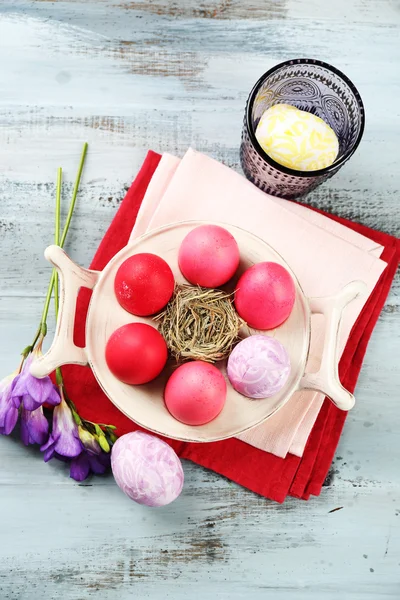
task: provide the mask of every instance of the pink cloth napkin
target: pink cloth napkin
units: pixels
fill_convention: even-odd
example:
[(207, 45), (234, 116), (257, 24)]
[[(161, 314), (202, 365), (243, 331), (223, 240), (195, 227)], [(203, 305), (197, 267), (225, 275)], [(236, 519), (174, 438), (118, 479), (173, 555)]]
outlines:
[[(170, 155), (164, 154), (148, 187), (132, 232), (131, 240), (155, 228), (178, 221), (201, 220), (224, 222), (239, 226), (262, 238), (281, 254), (296, 274), (307, 296), (328, 296), (336, 293), (348, 283), (355, 280), (365, 281), (368, 293), (354, 301), (345, 309), (340, 329), (339, 352), (341, 356), (353, 325), (386, 265), (379, 257), (383, 248), (368, 238), (334, 221), (303, 206), (265, 194), (243, 177), (215, 160), (189, 149), (182, 160)], [(295, 393), (285, 406), (265, 422), (239, 436), (242, 441), (283, 458), (289, 453), (302, 457), (306, 442), (323, 403), (324, 395), (307, 390)], [(322, 315), (314, 315), (312, 319), (312, 335), (307, 371), (318, 366), (324, 339), (324, 324)]]

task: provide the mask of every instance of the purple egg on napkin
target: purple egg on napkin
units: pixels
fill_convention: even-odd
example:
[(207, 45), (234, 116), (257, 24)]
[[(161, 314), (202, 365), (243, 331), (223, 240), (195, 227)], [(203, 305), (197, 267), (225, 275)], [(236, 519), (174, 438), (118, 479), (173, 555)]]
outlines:
[(117, 440), (112, 448), (111, 461), (112, 471), (117, 484), (125, 494), (137, 503), (152, 507), (165, 506), (177, 498), (181, 492), (183, 486), (184, 476), (181, 463), (175, 452), (167, 443), (156, 437), (139, 431), (123, 435)]
[(244, 339), (233, 350), (228, 360), (227, 371), (230, 382), (236, 391), (249, 398), (260, 399), (270, 397), (279, 392), (287, 381), (290, 371), (290, 358), (284, 346), (274, 338), (262, 335), (255, 335)]

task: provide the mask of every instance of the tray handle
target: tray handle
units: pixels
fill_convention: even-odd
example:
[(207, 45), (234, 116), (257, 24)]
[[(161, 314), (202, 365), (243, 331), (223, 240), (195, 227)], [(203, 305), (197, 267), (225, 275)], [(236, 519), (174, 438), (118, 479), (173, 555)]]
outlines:
[(339, 293), (333, 296), (320, 298), (309, 298), (311, 313), (323, 314), (326, 320), (325, 329), (325, 338), (323, 352), (319, 371), (315, 373), (305, 373), (299, 384), (299, 389), (310, 389), (324, 393), (341, 410), (348, 411), (354, 406), (355, 400), (354, 396), (341, 385), (338, 373), (338, 358), (339, 326), (343, 311), (346, 305), (366, 291), (366, 284), (361, 281), (354, 281), (345, 286)]
[(59, 311), (55, 335), (51, 346), (47, 353), (33, 362), (31, 366), (31, 372), (35, 377), (42, 378), (54, 371), (58, 367), (67, 364), (87, 365), (88, 361), (86, 350), (75, 345), (73, 339), (77, 295), (81, 287), (93, 289), (97, 283), (100, 273), (82, 268), (72, 261), (59, 246), (51, 245), (45, 251), (45, 258), (54, 265), (60, 276), (60, 292)]

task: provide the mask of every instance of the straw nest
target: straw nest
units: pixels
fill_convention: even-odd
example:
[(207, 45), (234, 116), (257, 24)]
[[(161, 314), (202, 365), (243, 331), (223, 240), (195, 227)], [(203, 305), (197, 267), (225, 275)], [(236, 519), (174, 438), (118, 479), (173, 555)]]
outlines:
[(208, 362), (214, 362), (227, 358), (238, 339), (239, 329), (244, 323), (239, 317), (234, 308), (231, 296), (220, 290), (203, 288), (189, 285), (177, 285), (172, 298), (163, 312), (155, 318), (159, 323), (159, 330), (166, 342), (172, 356), (179, 362), (190, 360), (200, 360)]

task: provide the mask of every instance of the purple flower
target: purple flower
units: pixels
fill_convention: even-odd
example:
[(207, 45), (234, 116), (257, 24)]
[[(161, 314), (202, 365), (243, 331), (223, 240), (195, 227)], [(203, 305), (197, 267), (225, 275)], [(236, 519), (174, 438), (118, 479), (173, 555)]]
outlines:
[(15, 377), (12, 386), (12, 397), (14, 402), (17, 407), (22, 403), (25, 409), (29, 411), (35, 410), (45, 403), (55, 406), (60, 403), (60, 396), (56, 388), (48, 376), (41, 379), (34, 377), (30, 372), (30, 367), (35, 355), (38, 356), (41, 351), (35, 351), (25, 361), (23, 369), (21, 373)]
[(110, 466), (110, 453), (106, 453), (102, 451), (98, 454), (94, 454), (85, 449), (81, 453), (78, 457), (72, 459), (70, 469), (70, 477), (78, 481), (82, 481), (87, 478), (91, 471), (95, 474), (103, 474)]
[(88, 431), (81, 426), (77, 427), (83, 450), (80, 455), (72, 459), (70, 469), (70, 477), (78, 481), (82, 481), (87, 478), (91, 471), (96, 474), (103, 474), (110, 465), (110, 454), (102, 451), (99, 444), (94, 436)]
[(52, 432), (46, 444), (41, 447), (41, 451), (44, 452), (44, 461), (47, 462), (56, 455), (68, 458), (75, 458), (82, 452), (82, 444), (79, 438), (78, 429), (70, 409), (62, 395), (60, 404), (54, 408), (53, 415), (53, 423)]
[(30, 444), (44, 444), (48, 438), (49, 424), (45, 416), (44, 417), (42, 406), (37, 409), (32, 411), (31, 412), (22, 407), (21, 416), (21, 438), (26, 447)]
[(12, 396), (12, 390), (16, 375), (16, 371), (14, 373), (4, 378), (0, 383), (0, 434), (5, 435), (9, 435), (13, 430), (18, 419), (19, 405), (18, 401), (15, 401)]

